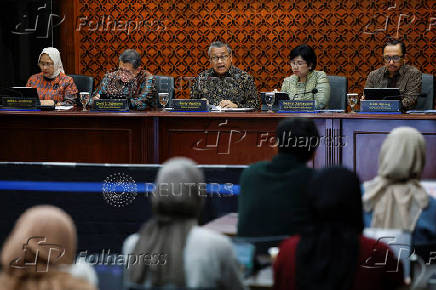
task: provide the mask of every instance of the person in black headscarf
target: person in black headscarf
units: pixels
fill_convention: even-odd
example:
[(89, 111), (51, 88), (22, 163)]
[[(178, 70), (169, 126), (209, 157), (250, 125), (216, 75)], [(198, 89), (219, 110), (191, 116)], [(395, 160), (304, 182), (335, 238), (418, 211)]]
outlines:
[[(331, 168), (322, 170), (315, 175), (309, 188), (309, 197), (311, 204), (311, 211), (313, 218), (313, 224), (305, 229), (300, 236), (293, 236), (282, 243), (277, 259), (274, 265), (274, 289), (318, 290), (383, 289), (395, 289), (403, 285), (403, 270), (401, 264), (397, 264), (397, 260), (388, 246), (381, 242), (362, 236), (362, 232), (364, 227), (363, 220), (360, 181), (356, 174), (344, 168)], [(387, 254), (387, 260), (383, 266)]]

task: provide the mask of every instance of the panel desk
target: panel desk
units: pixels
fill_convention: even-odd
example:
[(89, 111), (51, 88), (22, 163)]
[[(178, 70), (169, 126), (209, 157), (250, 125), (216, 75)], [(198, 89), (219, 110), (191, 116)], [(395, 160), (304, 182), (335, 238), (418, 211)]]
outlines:
[(226, 113), (222, 112), (200, 113), (167, 112), (155, 111), (119, 113), (70, 111), (64, 112), (50, 112), (0, 111), (0, 161), (38, 161), (141, 164), (148, 163), (161, 163), (171, 157), (184, 155), (201, 164), (247, 164), (257, 161), (270, 159), (278, 151), (274, 132), (279, 121), (286, 117), (306, 117), (314, 120), (322, 137), (318, 140), (293, 140), (292, 131), (288, 141), (297, 146), (305, 142), (320, 143), (314, 161), (310, 165), (316, 168), (341, 164), (357, 171), (364, 181), (376, 176), (378, 153), (383, 140), (392, 129), (399, 126), (413, 126), (423, 133), (427, 142), (427, 160), (423, 179), (436, 179), (436, 131), (436, 115), (360, 114), (333, 114), (329, 113), (311, 114), (284, 114), (260, 112), (244, 113)]

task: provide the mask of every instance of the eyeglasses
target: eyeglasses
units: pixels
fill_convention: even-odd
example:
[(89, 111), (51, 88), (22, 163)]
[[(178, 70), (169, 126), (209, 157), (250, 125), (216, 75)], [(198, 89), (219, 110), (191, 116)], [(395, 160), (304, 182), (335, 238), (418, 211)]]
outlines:
[(39, 62), (38, 65), (41, 67), (50, 67), (54, 66), (54, 63), (43, 62)]
[(296, 67), (296, 66), (300, 67), (308, 64), (306, 63), (308, 62), (302, 61), (298, 61), (296, 62), (292, 62), (290, 63), (292, 67), (293, 66)]
[(220, 56), (214, 56), (210, 58), (213, 62), (219, 62), (217, 61), (221, 60), (225, 61), (229, 59), (230, 55), (224, 55)]
[(403, 57), (404, 56), (395, 55), (393, 56), (385, 56), (383, 57), (385, 62), (389, 63), (391, 61), (395, 62), (399, 62)]

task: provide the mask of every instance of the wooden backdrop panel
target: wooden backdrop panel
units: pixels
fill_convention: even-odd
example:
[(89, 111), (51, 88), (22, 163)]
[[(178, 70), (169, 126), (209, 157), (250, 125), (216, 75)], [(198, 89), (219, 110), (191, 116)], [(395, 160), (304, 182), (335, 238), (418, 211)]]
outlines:
[(228, 42), (234, 51), (233, 64), (253, 74), (259, 90), (268, 90), (280, 87), (284, 77), (289, 76), (291, 72), (288, 55), (293, 47), (305, 42), (313, 46), (317, 52), (319, 63), (317, 68), (331, 75), (343, 75), (349, 78), (349, 91), (361, 93), (367, 74), (382, 65), (381, 50), (387, 36), (404, 38), (409, 52), (408, 61), (426, 73), (436, 74), (435, 59), (436, 35), (435, 2), (430, 0), (408, 1), (403, 0), (389, 1), (362, 0), (356, 1), (325, 0), (319, 1), (296, 0), (292, 1), (238, 1), (196, 0), (190, 1), (162, 0), (74, 0), (74, 6), (66, 5), (67, 17), (75, 17), (74, 35), (66, 33), (62, 35), (62, 44), (74, 41), (75, 73), (97, 76), (97, 82), (104, 73), (117, 65), (119, 53), (126, 48), (136, 48), (142, 52), (145, 67), (155, 74), (175, 76), (178, 97), (189, 97), (189, 82), (182, 78), (196, 75), (209, 66), (207, 48), (212, 41), (221, 40)]

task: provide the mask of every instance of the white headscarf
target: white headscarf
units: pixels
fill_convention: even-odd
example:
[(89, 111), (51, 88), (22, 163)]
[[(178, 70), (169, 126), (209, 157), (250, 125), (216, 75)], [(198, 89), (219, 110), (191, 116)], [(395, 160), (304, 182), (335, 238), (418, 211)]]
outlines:
[(54, 63), (54, 71), (53, 75), (48, 78), (51, 78), (52, 79), (57, 77), (61, 72), (65, 74), (61, 60), (60, 53), (57, 48), (49, 47), (48, 48), (44, 48), (40, 55), (39, 54), (38, 63), (40, 61), (42, 54), (47, 54)]
[(427, 207), (429, 198), (427, 193), (420, 183), (421, 174), (424, 168), (426, 155), (426, 145), (425, 140), (421, 133), (414, 128), (406, 127), (400, 127), (391, 131), (383, 143), (379, 156), (379, 161), (378, 176), (374, 179), (364, 184), (365, 192), (363, 199), (364, 210), (369, 211), (373, 210), (373, 215), (371, 227), (378, 228), (382, 228), (399, 229), (412, 231), (414, 228), (423, 208)]

